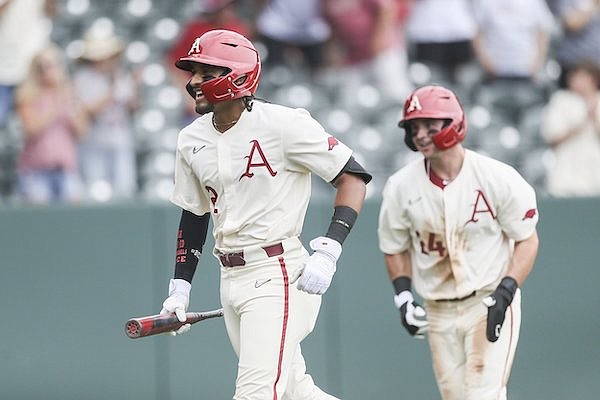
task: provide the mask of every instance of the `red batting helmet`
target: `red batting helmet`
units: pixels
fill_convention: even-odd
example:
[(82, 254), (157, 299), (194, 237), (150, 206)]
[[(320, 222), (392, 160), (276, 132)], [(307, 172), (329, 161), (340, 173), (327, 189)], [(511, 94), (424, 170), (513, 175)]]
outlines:
[(426, 86), (416, 89), (408, 98), (405, 103), (403, 111), (403, 118), (399, 121), (399, 126), (405, 129), (405, 142), (413, 151), (417, 151), (416, 147), (413, 141), (413, 135), (411, 131), (410, 126), (407, 122), (416, 119), (424, 118), (429, 119), (443, 119), (447, 121), (443, 128), (439, 132), (431, 137), (436, 147), (441, 150), (445, 150), (463, 141), (466, 135), (467, 128), (464, 110), (457, 97), (452, 91), (441, 86), (431, 85), (433, 86)]
[[(261, 65), (259, 55), (253, 44), (244, 36), (233, 31), (225, 30), (211, 30), (196, 38), (186, 56), (180, 58), (175, 64), (178, 68), (189, 71), (193, 70), (193, 63), (199, 63), (226, 68), (230, 70), (224, 75), (205, 82), (201, 86), (202, 92), (209, 102), (213, 103), (253, 95), (257, 88), (261, 70)], [(246, 77), (241, 83), (237, 80)]]

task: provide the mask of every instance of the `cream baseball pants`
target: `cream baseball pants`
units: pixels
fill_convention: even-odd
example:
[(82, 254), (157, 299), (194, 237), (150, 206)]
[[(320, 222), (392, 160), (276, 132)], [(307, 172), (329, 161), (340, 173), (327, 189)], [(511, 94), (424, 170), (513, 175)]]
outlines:
[(499, 339), (493, 343), (489, 342), (486, 337), (487, 307), (482, 303), (482, 299), (491, 293), (478, 293), (474, 296), (461, 301), (425, 301), (429, 327), (428, 336), (434, 371), (439, 390), (443, 400), (503, 400), (507, 398), (506, 389), (519, 336), (521, 317), (521, 293), (518, 289), (512, 302), (508, 308)]
[(301, 351), (301, 342), (314, 328), (321, 304), (321, 296), (306, 293), (297, 289), (290, 281), (296, 275), (309, 255), (297, 238), (283, 240), (283, 254), (269, 256), (260, 249), (243, 249), (245, 266), (221, 267), (221, 279), (220, 290), (226, 328), (231, 343), (238, 358), (238, 368), (234, 400), (336, 400), (315, 385), (312, 378), (306, 371), (305, 361)]

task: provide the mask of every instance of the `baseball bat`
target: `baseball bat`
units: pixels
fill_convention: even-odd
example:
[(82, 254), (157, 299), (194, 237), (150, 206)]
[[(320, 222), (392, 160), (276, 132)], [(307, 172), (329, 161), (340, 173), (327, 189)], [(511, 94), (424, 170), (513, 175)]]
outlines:
[(125, 325), (125, 333), (129, 338), (134, 339), (158, 334), (166, 332), (175, 331), (185, 324), (194, 324), (203, 320), (223, 316), (222, 308), (217, 310), (201, 312), (186, 312), (187, 321), (183, 322), (179, 321), (177, 317), (174, 313), (168, 314), (160, 314), (129, 319)]

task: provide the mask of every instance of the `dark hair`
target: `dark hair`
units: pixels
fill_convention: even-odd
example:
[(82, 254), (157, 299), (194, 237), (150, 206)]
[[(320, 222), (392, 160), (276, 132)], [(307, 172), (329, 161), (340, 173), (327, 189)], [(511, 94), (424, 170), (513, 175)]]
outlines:
[(590, 74), (596, 83), (596, 87), (600, 89), (600, 66), (593, 61), (589, 60), (581, 60), (575, 64), (569, 69), (568, 73), (569, 75), (577, 71), (581, 71), (586, 72)]

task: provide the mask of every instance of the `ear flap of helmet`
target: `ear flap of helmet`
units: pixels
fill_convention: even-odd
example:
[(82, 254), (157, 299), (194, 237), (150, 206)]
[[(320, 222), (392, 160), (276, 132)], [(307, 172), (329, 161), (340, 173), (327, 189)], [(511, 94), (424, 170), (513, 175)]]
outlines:
[[(260, 63), (257, 63), (255, 69), (245, 74), (235, 75), (233, 71), (223, 76), (204, 82), (201, 86), (203, 93), (209, 102), (213, 103), (231, 99), (239, 98), (253, 95), (257, 88), (261, 70)], [(241, 77), (244, 80), (240, 81)]]
[(461, 121), (451, 123), (450, 125), (432, 137), (432, 140), (438, 149), (444, 150), (449, 148), (463, 141), (466, 135), (466, 121), (463, 117), (463, 120)]
[(191, 84), (191, 79), (186, 85), (186, 90), (190, 96), (194, 99), (196, 98), (196, 94)]
[(404, 141), (405, 143), (411, 150), (416, 152), (417, 150), (413, 140), (413, 132), (412, 134), (410, 123), (406, 124), (402, 124), (403, 127), (405, 131)]

